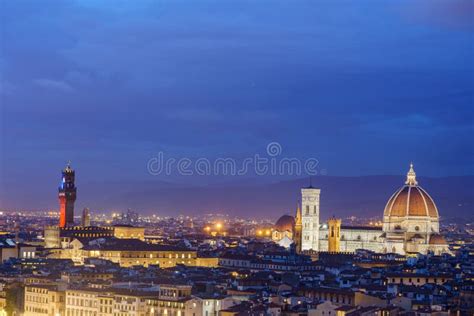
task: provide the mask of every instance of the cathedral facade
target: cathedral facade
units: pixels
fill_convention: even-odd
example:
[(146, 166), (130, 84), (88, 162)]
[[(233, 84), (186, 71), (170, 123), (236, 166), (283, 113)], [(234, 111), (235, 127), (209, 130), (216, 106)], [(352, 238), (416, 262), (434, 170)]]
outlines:
[(295, 219), (294, 229), (292, 233), (297, 251), (311, 250), (315, 251), (344, 252), (354, 252), (358, 249), (365, 249), (380, 253), (414, 254), (418, 253), (425, 254), (430, 252), (436, 254), (449, 253), (450, 251), (444, 238), (439, 231), (439, 214), (435, 203), (426, 191), (418, 185), (415, 172), (411, 163), (405, 184), (390, 197), (384, 209), (382, 227), (364, 226), (343, 226), (340, 219), (332, 218), (325, 223), (320, 223), (319, 203), (321, 190), (310, 186), (301, 190), (301, 207), (297, 208)]

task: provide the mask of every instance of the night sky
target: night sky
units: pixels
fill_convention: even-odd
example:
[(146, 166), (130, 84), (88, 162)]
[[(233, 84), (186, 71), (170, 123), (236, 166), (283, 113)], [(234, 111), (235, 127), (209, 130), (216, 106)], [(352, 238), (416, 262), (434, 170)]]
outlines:
[(78, 171), (78, 182), (117, 181), (156, 179), (147, 173), (146, 162), (160, 151), (175, 157), (230, 157), (238, 159), (264, 151), (268, 142), (277, 141), (283, 146), (282, 155), (301, 158), (315, 157), (328, 176), (404, 174), (413, 160), (418, 172), (426, 176), (469, 175), (474, 174), (473, 125), (474, 83), (474, 1), (332, 1), (175, 1), (28, 1), (0, 0), (1, 35), (0, 68), (1, 149), (0, 190), (30, 190), (35, 187), (48, 186), (55, 190), (61, 170), (69, 159)]

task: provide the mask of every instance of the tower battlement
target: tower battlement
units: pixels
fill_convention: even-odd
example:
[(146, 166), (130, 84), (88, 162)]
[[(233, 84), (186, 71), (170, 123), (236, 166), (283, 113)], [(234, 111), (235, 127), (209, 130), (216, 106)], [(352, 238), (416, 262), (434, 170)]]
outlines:
[(74, 226), (74, 203), (76, 199), (77, 189), (75, 185), (75, 172), (68, 163), (66, 167), (62, 172), (61, 182), (58, 189), (58, 195), (60, 207), (60, 214), (59, 227), (63, 228), (69, 226)]

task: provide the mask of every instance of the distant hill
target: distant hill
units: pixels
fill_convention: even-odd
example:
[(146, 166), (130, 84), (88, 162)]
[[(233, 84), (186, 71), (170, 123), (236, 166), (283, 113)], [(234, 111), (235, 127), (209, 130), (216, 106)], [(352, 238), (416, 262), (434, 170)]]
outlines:
[[(235, 181), (230, 180), (226, 183), (207, 185), (183, 185), (157, 181), (132, 181), (109, 183), (81, 183), (78, 189), (78, 199), (76, 203), (76, 211), (86, 206), (94, 210), (123, 210), (130, 208), (145, 213), (157, 213), (161, 215), (196, 214), (207, 212), (220, 212), (235, 215), (275, 219), (284, 214), (294, 214), (296, 204), (300, 197), (300, 188), (308, 185), (308, 178), (268, 183), (263, 183), (258, 180)], [(313, 186), (321, 189), (321, 218), (325, 219), (332, 215), (343, 217), (352, 215), (359, 216), (381, 216), (386, 203), (393, 192), (403, 185), (405, 176), (371, 176), (349, 177), (318, 176), (313, 179)], [(474, 176), (460, 176), (456, 177), (428, 178), (419, 177), (419, 183), (432, 196), (438, 207), (442, 217), (474, 218)], [(39, 188), (36, 192), (17, 190), (13, 187), (8, 187), (2, 194), (2, 207), (43, 209), (48, 208), (57, 208), (56, 191), (52, 188)], [(30, 192), (27, 197), (24, 192)]]
[[(308, 185), (308, 179), (299, 179), (274, 183), (253, 183), (248, 181), (244, 183), (229, 183), (204, 186), (184, 186), (159, 182), (150, 182), (133, 185), (129, 184), (127, 189), (110, 192), (106, 195), (97, 196), (90, 200), (91, 205), (99, 203), (96, 208), (123, 208), (124, 205), (142, 211), (164, 213), (170, 215), (180, 213), (196, 214), (204, 212), (217, 211), (235, 215), (277, 218), (282, 214), (294, 212), (296, 204), (300, 197), (300, 188)], [(313, 186), (321, 189), (321, 217), (326, 218), (332, 215), (341, 216), (359, 215), (370, 216), (381, 216), (386, 203), (389, 198), (397, 189), (403, 185), (404, 176), (396, 176), (327, 177), (316, 177), (313, 181)], [(474, 196), (474, 176), (465, 176), (461, 177), (429, 178), (419, 178), (420, 185), (434, 198), (442, 217), (460, 217), (473, 216)], [(90, 189), (82, 188), (85, 199), (87, 191), (100, 192), (100, 187), (95, 188), (92, 184)]]

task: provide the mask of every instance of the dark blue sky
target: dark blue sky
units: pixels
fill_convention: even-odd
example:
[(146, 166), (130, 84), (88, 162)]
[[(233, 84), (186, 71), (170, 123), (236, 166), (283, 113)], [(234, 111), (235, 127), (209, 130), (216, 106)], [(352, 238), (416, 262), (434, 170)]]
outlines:
[(328, 175), (403, 174), (413, 160), (418, 172), (426, 176), (465, 175), (474, 173), (473, 126), (474, 82), (473, 1), (461, 1), (265, 1), (26, 1), (0, 0), (1, 29), (0, 81), (1, 123), (1, 176), (5, 185), (26, 181), (31, 185), (40, 186), (59, 181), (59, 169), (71, 159), (83, 181), (137, 179), (147, 181), (146, 162), (160, 150), (171, 156), (207, 157), (211, 159), (220, 156), (240, 158), (263, 151), (269, 142), (276, 141), (283, 145), (283, 155), (301, 158), (316, 157)]

